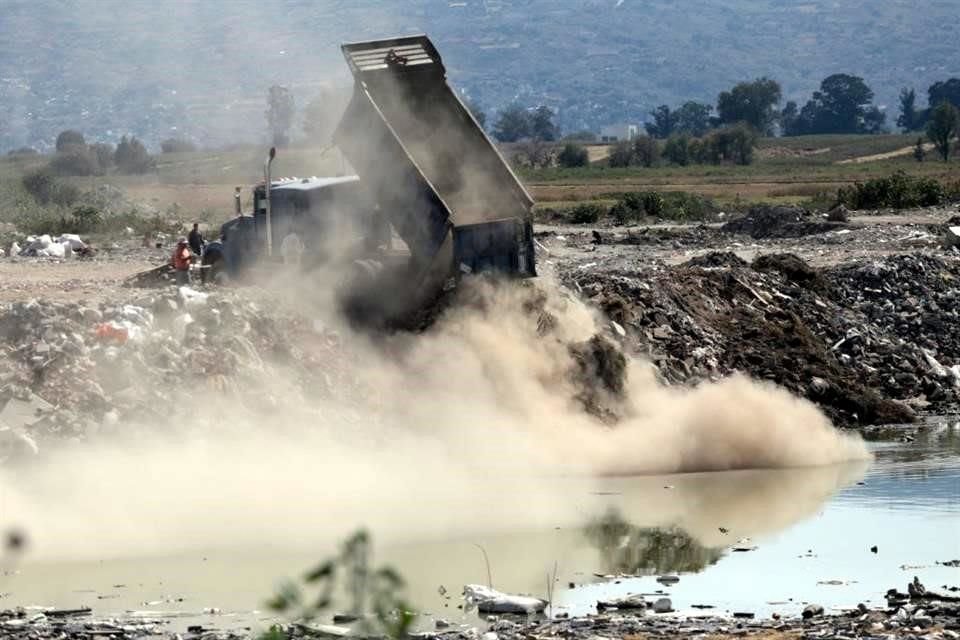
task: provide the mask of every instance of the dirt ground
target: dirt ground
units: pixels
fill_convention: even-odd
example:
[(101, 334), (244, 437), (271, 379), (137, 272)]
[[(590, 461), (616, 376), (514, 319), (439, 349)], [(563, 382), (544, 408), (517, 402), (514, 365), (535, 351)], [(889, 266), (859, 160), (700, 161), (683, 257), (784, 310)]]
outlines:
[(0, 259), (0, 302), (26, 301), (32, 299), (44, 299), (66, 302), (95, 303), (113, 296), (118, 292), (124, 279), (135, 273), (157, 266), (147, 258), (121, 261), (108, 258), (103, 259), (60, 261), (38, 258)]

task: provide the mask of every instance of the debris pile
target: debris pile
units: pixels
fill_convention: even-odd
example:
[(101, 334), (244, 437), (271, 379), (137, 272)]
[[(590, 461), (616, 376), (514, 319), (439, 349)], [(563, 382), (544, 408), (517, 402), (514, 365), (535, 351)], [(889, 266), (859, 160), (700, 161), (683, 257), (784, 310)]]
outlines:
[[(468, 608), (480, 606), (481, 613), (496, 613), (472, 624), (452, 626), (441, 618), (435, 621), (436, 631), (420, 635), (443, 640), (474, 640), (479, 637), (496, 637), (502, 640), (521, 640), (533, 637), (560, 637), (575, 640), (588, 640), (599, 637), (666, 637), (692, 640), (707, 637), (745, 637), (768, 638), (772, 636), (818, 638), (923, 638), (927, 640), (958, 640), (957, 619), (960, 614), (960, 598), (926, 592), (917, 596), (902, 594), (893, 588), (887, 593), (887, 607), (869, 607), (862, 603), (844, 610), (827, 610), (819, 604), (808, 604), (800, 613), (793, 615), (774, 613), (767, 619), (748, 611), (734, 612), (728, 616), (688, 616), (675, 614), (670, 598), (660, 598), (649, 607), (641, 596), (627, 597), (598, 605), (598, 615), (571, 618), (563, 614), (552, 617), (530, 614), (543, 612), (549, 603), (536, 598), (507, 595), (481, 585), (469, 585), (464, 589)], [(147, 617), (132, 612), (117, 618), (96, 618), (90, 608), (62, 609), (35, 607), (0, 610), (0, 636), (17, 640), (77, 640), (99, 636), (128, 640), (143, 638), (197, 638), (230, 640), (249, 637), (249, 629), (216, 629), (197, 624), (189, 626), (186, 633), (178, 633), (161, 616)], [(361, 637), (348, 627), (298, 621), (277, 626), (287, 638), (338, 637)]]
[[(256, 304), (226, 290), (207, 295), (186, 287), (169, 288), (143, 295), (129, 304), (103, 303), (95, 307), (82, 304), (32, 301), (7, 305), (0, 311), (0, 344), (8, 355), (0, 364), (0, 426), (7, 442), (17, 439), (20, 447), (49, 438), (84, 438), (117, 425), (164, 420), (196, 406), (197, 396), (205, 392), (258, 411), (276, 405), (278, 394), (296, 394), (300, 397), (350, 399), (360, 392), (357, 381), (350, 377), (338, 335), (302, 317)], [(276, 375), (281, 366), (285, 375)]]
[(845, 228), (844, 220), (839, 216), (827, 220), (802, 208), (793, 206), (769, 206), (764, 205), (751, 208), (745, 216), (729, 221), (723, 225), (722, 230), (728, 233), (745, 234), (757, 239), (780, 237), (785, 238), (818, 234)]
[(960, 294), (955, 287), (960, 278), (960, 260), (953, 256), (894, 255), (871, 262), (817, 269), (793, 254), (762, 255), (750, 265), (731, 253), (711, 253), (673, 267), (656, 262), (632, 272), (616, 269), (563, 267), (560, 279), (596, 304), (612, 322), (610, 336), (632, 351), (645, 355), (657, 366), (662, 379), (668, 384), (694, 384), (740, 371), (760, 379), (772, 381), (818, 403), (836, 423), (850, 426), (910, 422), (918, 411), (949, 412), (960, 396)]
[(43, 234), (39, 236), (30, 236), (26, 237), (22, 246), (16, 242), (12, 243), (9, 252), (10, 257), (17, 255), (24, 257), (46, 257), (68, 259), (74, 256), (90, 256), (96, 254), (94, 249), (81, 240), (80, 236), (75, 234), (62, 234), (54, 237), (48, 234)]

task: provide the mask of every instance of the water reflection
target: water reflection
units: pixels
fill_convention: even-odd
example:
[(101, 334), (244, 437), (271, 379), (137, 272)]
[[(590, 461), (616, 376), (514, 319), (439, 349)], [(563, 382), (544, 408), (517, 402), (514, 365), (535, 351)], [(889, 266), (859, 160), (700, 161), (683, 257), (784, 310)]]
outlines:
[(584, 527), (584, 536), (598, 551), (602, 571), (607, 574), (629, 575), (636, 576), (678, 572), (697, 572), (715, 563), (722, 557), (722, 550), (705, 547), (684, 531), (676, 527), (662, 528), (638, 527), (627, 522), (617, 510), (611, 510)]

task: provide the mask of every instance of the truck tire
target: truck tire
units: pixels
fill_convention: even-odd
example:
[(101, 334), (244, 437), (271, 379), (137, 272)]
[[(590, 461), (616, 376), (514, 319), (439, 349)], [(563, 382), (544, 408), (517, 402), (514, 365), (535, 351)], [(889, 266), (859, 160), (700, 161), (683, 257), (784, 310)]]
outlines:
[(205, 250), (201, 259), (201, 283), (206, 284), (223, 284), (225, 280), (226, 274), (224, 257), (222, 251), (218, 249)]

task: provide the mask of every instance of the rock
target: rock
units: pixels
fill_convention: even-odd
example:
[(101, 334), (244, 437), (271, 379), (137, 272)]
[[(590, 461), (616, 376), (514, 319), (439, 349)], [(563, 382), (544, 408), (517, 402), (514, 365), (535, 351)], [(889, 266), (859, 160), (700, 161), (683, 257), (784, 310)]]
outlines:
[(831, 222), (849, 222), (849, 211), (843, 204), (839, 204), (828, 212), (826, 219)]
[(672, 585), (677, 584), (680, 580), (679, 576), (668, 575), (660, 576), (655, 580), (659, 583), (665, 585)]
[(914, 615), (912, 618), (912, 622), (917, 625), (924, 629), (925, 629), (933, 625), (933, 617), (926, 615)]
[(653, 607), (652, 607), (655, 613), (668, 613), (673, 611), (672, 602), (669, 598), (660, 598), (654, 602)]
[(926, 589), (922, 583), (921, 584), (917, 576), (915, 576), (910, 584), (908, 584), (908, 593), (911, 599), (918, 599), (923, 597), (926, 593)]
[(612, 609), (643, 609), (647, 607), (647, 603), (643, 595), (638, 594), (614, 599), (597, 602), (597, 610)]
[(824, 611), (823, 606), (816, 604), (809, 604), (803, 609), (802, 614), (803, 619), (807, 620), (815, 617), (823, 615)]
[(944, 234), (942, 240), (942, 244), (944, 248), (950, 248), (956, 246), (960, 246), (960, 226), (948, 226)]
[(80, 311), (81, 316), (86, 323), (91, 324), (99, 324), (103, 319), (103, 314), (98, 309), (87, 307), (82, 307)]

